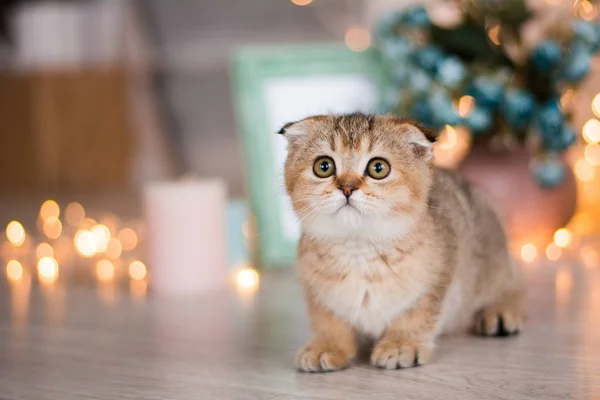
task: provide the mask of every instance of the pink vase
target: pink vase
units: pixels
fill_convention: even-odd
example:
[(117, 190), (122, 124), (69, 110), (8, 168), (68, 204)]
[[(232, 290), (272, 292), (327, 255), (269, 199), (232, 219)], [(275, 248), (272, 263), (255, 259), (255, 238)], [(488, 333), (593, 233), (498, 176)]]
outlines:
[(508, 152), (495, 152), (485, 146), (475, 146), (459, 167), (459, 171), (472, 182), (484, 190), (505, 219), (507, 228), (512, 242), (517, 245), (532, 243), (538, 246), (544, 246), (551, 242), (555, 231), (566, 225), (574, 213), (576, 205), (576, 183), (575, 178), (571, 170), (567, 168), (565, 180), (559, 185), (552, 189), (543, 188), (536, 182), (529, 169), (531, 157), (524, 149)]

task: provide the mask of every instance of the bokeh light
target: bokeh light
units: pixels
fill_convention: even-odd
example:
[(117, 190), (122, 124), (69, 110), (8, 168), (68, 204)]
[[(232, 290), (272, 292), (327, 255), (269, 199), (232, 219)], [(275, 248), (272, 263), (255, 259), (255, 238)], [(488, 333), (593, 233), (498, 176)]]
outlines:
[(521, 249), (521, 257), (524, 261), (529, 263), (535, 261), (537, 258), (538, 252), (537, 248), (534, 244), (530, 243), (524, 245)]
[(298, 6), (305, 6), (310, 4), (314, 0), (291, 0), (292, 3)]
[(115, 274), (115, 267), (111, 261), (106, 259), (102, 259), (97, 262), (96, 267), (96, 275), (98, 279), (102, 282), (109, 282), (114, 280)]
[(585, 158), (590, 164), (595, 165), (595, 166), (600, 165), (600, 145), (596, 144), (588, 144), (585, 148)]
[(245, 289), (246, 290), (251, 289), (255, 289), (258, 287), (260, 278), (256, 270), (249, 268), (243, 268), (237, 273), (236, 278), (237, 287), (241, 289)]
[(554, 243), (552, 243), (547, 246), (545, 253), (548, 260), (555, 261), (559, 259), (561, 257), (562, 253), (562, 249)]
[(117, 259), (121, 256), (122, 252), (122, 246), (119, 240), (115, 238), (112, 238), (108, 241), (105, 253), (106, 256), (111, 259)]
[(111, 234), (109, 228), (104, 225), (96, 225), (90, 230), (95, 237), (96, 241), (96, 252), (98, 253), (105, 252), (107, 248), (109, 240), (111, 239)]
[(7, 263), (6, 268), (6, 274), (8, 279), (12, 281), (19, 281), (23, 276), (23, 268), (20, 262), (16, 260), (11, 260)]
[(600, 121), (593, 119), (589, 119), (585, 124), (582, 129), (583, 135), (584, 140), (591, 144), (600, 142)]
[(97, 221), (91, 218), (84, 218), (79, 225), (79, 227), (80, 229), (91, 230), (94, 226), (98, 224)]
[(600, 93), (598, 93), (594, 98), (592, 102), (592, 110), (594, 114), (598, 117), (600, 117)]
[(40, 208), (40, 212), (39, 214), (43, 221), (51, 217), (58, 218), (59, 218), (60, 214), (60, 208), (56, 201), (52, 200), (46, 200), (42, 205)]
[(580, 159), (575, 162), (574, 168), (574, 172), (577, 178), (581, 181), (587, 182), (593, 180), (595, 176), (595, 168), (584, 159)]
[(581, 248), (580, 253), (581, 260), (584, 266), (588, 268), (597, 268), (600, 263), (600, 257), (598, 251), (593, 247), (588, 245)]
[(46, 243), (40, 243), (36, 248), (36, 257), (39, 259), (46, 257), (54, 257), (54, 250), (50, 244)]
[(7, 226), (6, 229), (6, 234), (7, 238), (11, 244), (17, 247), (22, 246), (25, 241), (26, 237), (26, 233), (23, 226), (20, 222), (12, 220)]
[(85, 218), (85, 209), (81, 204), (76, 202), (71, 202), (73, 203), (68, 204), (65, 210), (65, 222), (72, 227), (78, 227)]
[(129, 264), (128, 271), (130, 277), (134, 280), (142, 280), (146, 277), (147, 273), (147, 270), (145, 264), (140, 261), (134, 261)]
[(43, 226), (43, 231), (46, 236), (51, 239), (58, 239), (62, 232), (62, 223), (57, 217), (51, 216), (44, 219)]
[(465, 117), (469, 115), (473, 109), (475, 104), (474, 98), (471, 96), (465, 95), (460, 98), (458, 104), (458, 108), (457, 112), (461, 117)]
[(136, 233), (133, 229), (129, 228), (124, 228), (118, 233), (117, 237), (121, 244), (123, 250), (128, 251), (134, 250), (138, 243), (138, 237)]
[(563, 248), (567, 247), (571, 244), (572, 240), (572, 235), (571, 231), (565, 228), (560, 228), (555, 232), (554, 237), (554, 243), (559, 247)]
[(361, 27), (351, 27), (346, 31), (345, 36), (345, 43), (348, 48), (353, 51), (357, 52), (361, 52), (366, 50), (370, 47), (371, 43), (371, 35), (368, 29)]
[(75, 234), (74, 241), (75, 247), (78, 253), (82, 256), (87, 258), (91, 257), (96, 254), (97, 248), (97, 243), (95, 235), (91, 231), (85, 230), (80, 230)]
[(58, 278), (59, 270), (58, 262), (54, 258), (50, 257), (43, 257), (38, 261), (37, 266), (38, 276), (41, 282), (46, 283), (51, 283), (55, 282)]

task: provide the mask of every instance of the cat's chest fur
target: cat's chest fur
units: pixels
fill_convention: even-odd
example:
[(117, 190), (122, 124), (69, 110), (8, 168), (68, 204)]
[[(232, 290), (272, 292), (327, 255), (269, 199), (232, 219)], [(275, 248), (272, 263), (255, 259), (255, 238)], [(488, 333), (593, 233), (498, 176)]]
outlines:
[(405, 311), (422, 295), (424, 286), (422, 281), (428, 278), (412, 262), (413, 254), (398, 249), (393, 246), (378, 246), (359, 240), (345, 240), (322, 246), (315, 246), (302, 254), (299, 260), (300, 276), (308, 285), (314, 298), (319, 304), (350, 324), (359, 332), (378, 338), (396, 317)]

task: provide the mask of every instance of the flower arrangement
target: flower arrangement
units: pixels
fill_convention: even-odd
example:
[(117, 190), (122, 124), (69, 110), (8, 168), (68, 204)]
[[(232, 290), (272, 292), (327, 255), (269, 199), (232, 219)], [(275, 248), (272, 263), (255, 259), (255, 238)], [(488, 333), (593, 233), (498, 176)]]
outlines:
[(379, 22), (377, 34), (378, 49), (391, 83), (383, 97), (384, 111), (409, 115), (438, 130), (446, 125), (467, 127), (474, 140), (483, 140), (509, 148), (516, 145), (531, 146), (535, 155), (532, 171), (542, 186), (553, 187), (562, 181), (566, 171), (560, 155), (576, 141), (576, 134), (570, 124), (572, 112), (569, 100), (590, 71), (592, 58), (600, 49), (600, 25), (592, 22), (598, 12), (589, 0), (577, 0), (574, 6), (570, 1), (567, 8), (544, 1), (508, 0), (439, 0), (434, 3), (413, 7), (388, 16)]

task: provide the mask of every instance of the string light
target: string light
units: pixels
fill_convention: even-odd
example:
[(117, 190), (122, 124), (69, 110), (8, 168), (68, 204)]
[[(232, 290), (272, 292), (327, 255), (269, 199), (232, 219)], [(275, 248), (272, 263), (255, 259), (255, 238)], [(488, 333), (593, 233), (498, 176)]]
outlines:
[(574, 168), (574, 172), (577, 178), (581, 181), (587, 182), (592, 180), (595, 176), (595, 168), (591, 165), (584, 159), (580, 159), (575, 162)]
[(584, 125), (582, 131), (584, 140), (590, 144), (594, 144), (600, 142), (600, 121), (593, 119), (589, 119)]
[(562, 253), (562, 249), (554, 243), (550, 243), (547, 247), (545, 253), (548, 260), (555, 261), (559, 259), (561, 257)]
[(598, 117), (600, 117), (600, 93), (598, 93), (593, 99), (591, 107), (594, 114)]
[(73, 203), (68, 204), (65, 210), (65, 221), (72, 227), (78, 227), (85, 218), (85, 209), (81, 204), (76, 202), (71, 202)]
[(590, 144), (585, 147), (584, 156), (585, 154), (585, 159), (591, 164), (597, 166), (595, 165), (600, 165), (600, 145), (596, 144)]
[(78, 253), (82, 256), (88, 258), (93, 256), (96, 252), (97, 248), (97, 244), (95, 235), (91, 232), (87, 230), (80, 230), (75, 234), (74, 241), (75, 247)]
[(128, 251), (134, 250), (138, 243), (138, 238), (136, 233), (133, 229), (129, 228), (124, 228), (118, 233), (117, 237), (121, 244), (123, 250)]
[(314, 0), (291, 0), (292, 3), (298, 6), (305, 6), (310, 4)]
[(489, 29), (488, 34), (490, 41), (497, 46), (500, 46), (500, 41), (501, 27), (500, 25), (496, 25)]
[(40, 243), (36, 248), (36, 257), (39, 259), (46, 257), (54, 257), (54, 251), (52, 247), (52, 246), (47, 243)]
[(458, 141), (458, 136), (455, 129), (451, 125), (446, 125), (444, 131), (439, 138), (438, 147), (444, 150), (448, 150), (453, 149), (457, 145)]
[(91, 232), (94, 236), (96, 240), (96, 252), (98, 253), (105, 252), (107, 248), (109, 241), (111, 237), (110, 230), (104, 225), (95, 225), (91, 230)]
[(560, 228), (555, 232), (554, 237), (554, 243), (559, 247), (564, 248), (569, 246), (572, 242), (572, 234), (569, 229), (564, 228)]
[(60, 214), (60, 208), (56, 201), (52, 200), (46, 200), (42, 205), (40, 208), (40, 212), (39, 214), (43, 221), (51, 217), (58, 218), (59, 218)]
[(345, 36), (345, 43), (348, 48), (353, 51), (357, 52), (361, 52), (366, 50), (370, 47), (371, 43), (371, 35), (368, 29), (361, 27), (351, 27), (346, 31)]
[(122, 246), (119, 240), (115, 238), (112, 238), (108, 241), (105, 253), (108, 258), (113, 259), (117, 259), (121, 256), (122, 252)]
[(23, 226), (20, 222), (12, 220), (7, 226), (6, 229), (6, 234), (7, 238), (12, 245), (19, 247), (24, 244), (26, 238), (26, 234), (25, 230)]
[(530, 263), (536, 260), (538, 251), (537, 252), (537, 248), (533, 243), (529, 243), (524, 245), (521, 249), (521, 258), (526, 262)]
[(62, 230), (62, 223), (57, 217), (53, 216), (48, 216), (50, 217), (45, 218), (43, 224), (43, 231), (46, 236), (51, 239), (56, 239), (61, 236)]
[(236, 281), (238, 288), (246, 290), (251, 289), (255, 289), (258, 287), (260, 278), (256, 270), (249, 268), (243, 268), (238, 272), (236, 277)]
[(145, 264), (140, 261), (134, 261), (129, 265), (128, 270), (129, 276), (134, 280), (142, 280), (146, 277), (147, 273), (147, 270)]
[(51, 283), (55, 282), (58, 278), (58, 274), (59, 270), (57, 261), (51, 257), (42, 257), (38, 262), (37, 266), (38, 276), (40, 280), (44, 283)]
[(6, 274), (9, 280), (14, 281), (19, 281), (23, 276), (23, 268), (20, 262), (19, 262), (15, 260), (11, 260), (7, 263), (6, 268)]
[(113, 280), (115, 275), (115, 268), (112, 262), (106, 259), (102, 259), (97, 262), (96, 267), (96, 274), (99, 280), (103, 282), (108, 282)]

